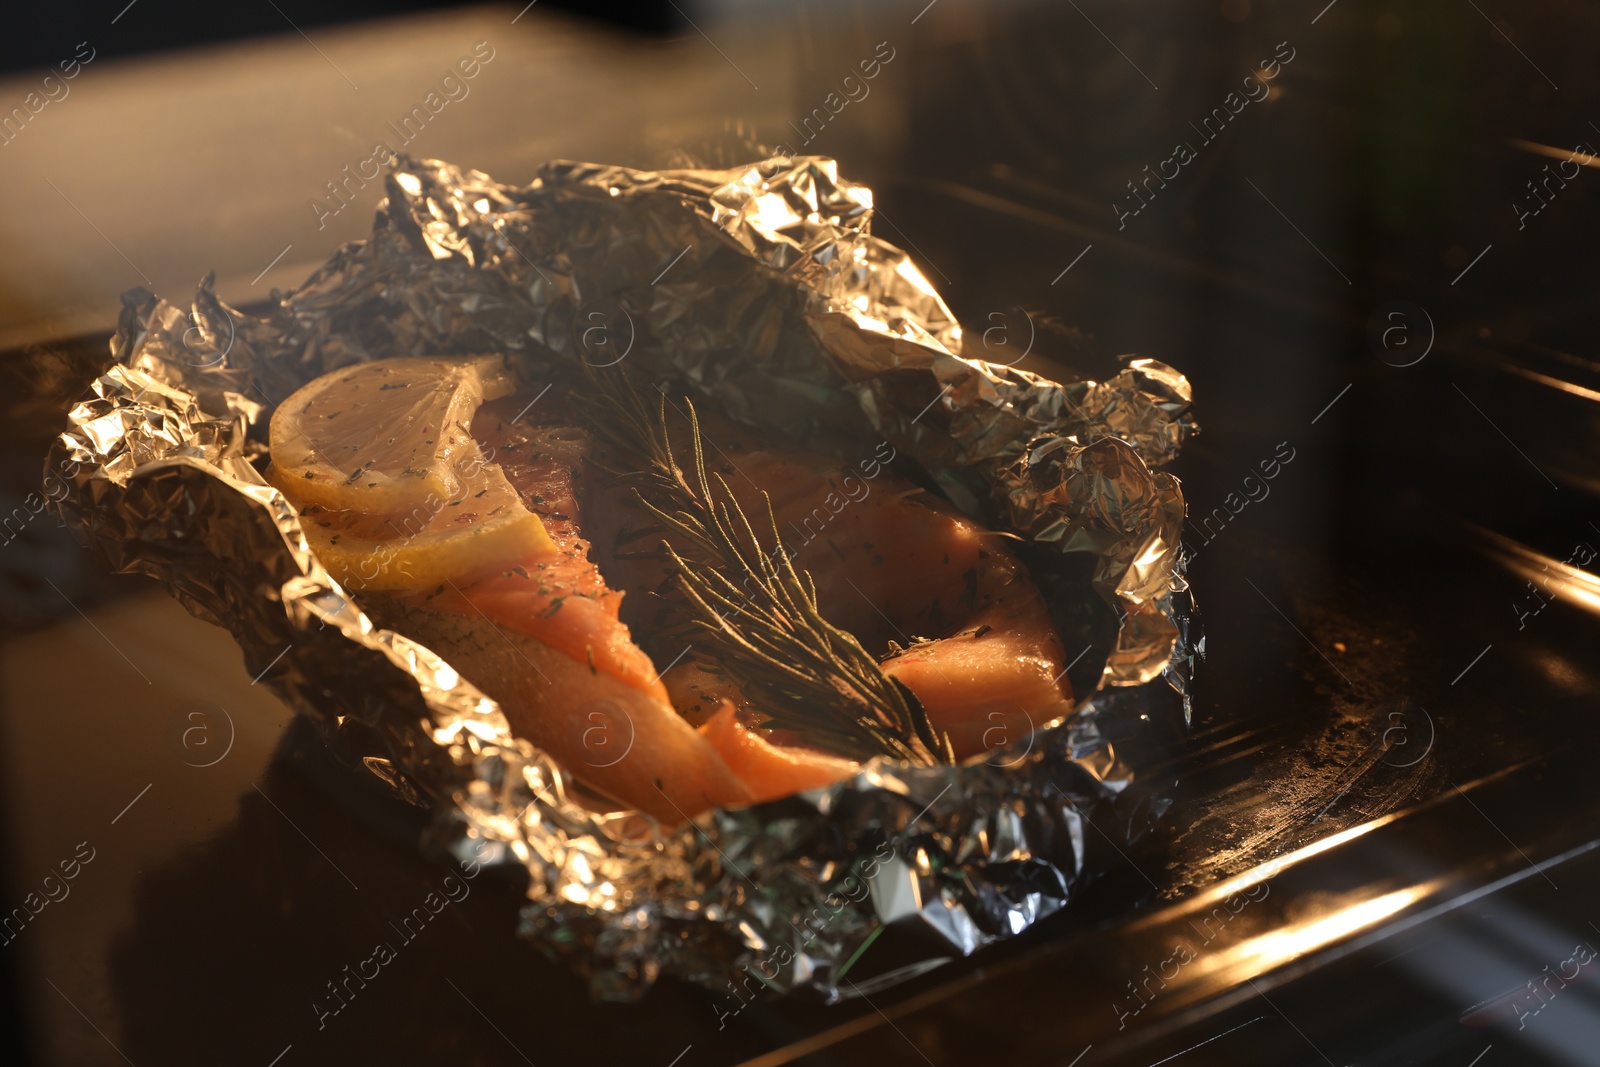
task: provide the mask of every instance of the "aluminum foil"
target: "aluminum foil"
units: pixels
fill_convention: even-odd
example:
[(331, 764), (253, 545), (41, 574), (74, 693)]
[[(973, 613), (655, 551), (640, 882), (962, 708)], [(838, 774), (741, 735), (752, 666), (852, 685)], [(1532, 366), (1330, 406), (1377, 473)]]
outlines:
[[(872, 192), (839, 178), (833, 160), (781, 157), (736, 170), (651, 172), (568, 162), (551, 163), (525, 188), (435, 161), (396, 160), (369, 239), (344, 246), (302, 286), (256, 317), (224, 305), (205, 280), (188, 308), (137, 289), (125, 295), (112, 368), (75, 409), (50, 461), (77, 460), (79, 473), (60, 510), (113, 568), (156, 576), (195, 614), (231, 629), (262, 679), (407, 801), (435, 811), (428, 842), (456, 858), (527, 874), (521, 931), (587, 977), (596, 996), (632, 999), (665, 974), (721, 989), (732, 1015), (760, 988), (846, 997), (871, 991), (1030, 926), (1065, 905), (1097, 868), (1089, 822), (1113, 840), (1126, 835), (1114, 804), (1133, 778), (1101, 732), (1097, 707), (1153, 707), (1160, 674), (1181, 691), (1192, 651), (1178, 638), (1189, 604), (1176, 550), (1184, 506), (1178, 481), (1160, 470), (1193, 431), (1186, 379), (1155, 360), (1134, 359), (1110, 381), (1061, 383), (964, 355), (960, 325), (907, 255), (871, 235)], [(498, 707), (420, 644), (375, 626), (309, 552), (294, 512), (258, 473), (271, 408), (306, 381), (348, 363), (402, 355), (508, 352), (529, 382), (564, 362), (615, 363), (681, 385), (730, 417), (828, 447), (887, 438), (961, 505), (1023, 538), (1034, 558), (1074, 576), (1050, 587), (1064, 629), (1090, 637), (1080, 694), (1099, 689), (1070, 720), (962, 767), (918, 768), (876, 760), (850, 781), (748, 809), (711, 812), (675, 829), (631, 813), (597, 815), (568, 800), (563, 770), (510, 732)], [(938, 946), (895, 969), (875, 968), (864, 954), (890, 926), (932, 931)]]

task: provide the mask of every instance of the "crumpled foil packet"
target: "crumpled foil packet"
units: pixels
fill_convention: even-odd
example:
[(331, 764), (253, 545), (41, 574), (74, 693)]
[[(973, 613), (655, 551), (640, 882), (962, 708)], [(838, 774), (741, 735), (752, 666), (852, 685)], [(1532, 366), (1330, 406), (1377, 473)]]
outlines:
[[(1138, 690), (1101, 688), (1070, 720), (960, 767), (910, 767), (878, 759), (849, 781), (747, 809), (711, 812), (675, 829), (631, 813), (598, 815), (569, 799), (564, 771), (510, 731), (498, 707), (417, 642), (374, 626), (309, 552), (293, 510), (259, 473), (271, 409), (309, 379), (352, 362), (409, 355), (508, 352), (531, 383), (555, 363), (628, 364), (635, 372), (675, 383), (730, 417), (811, 443), (889, 440), (961, 505), (1023, 538), (1037, 572), (1063, 564), (1051, 591), (1064, 639), (1087, 638), (1075, 688), (1184, 685), (1192, 650), (1180, 638), (1189, 603), (1177, 553), (1183, 501), (1177, 480), (1158, 470), (1194, 431), (1186, 379), (1155, 360), (1133, 360), (1110, 381), (1061, 383), (963, 355), (961, 327), (908, 256), (871, 234), (871, 190), (840, 179), (833, 160), (779, 157), (739, 170), (651, 172), (572, 162), (550, 163), (524, 188), (435, 161), (396, 161), (369, 240), (349, 244), (260, 318), (225, 306), (205, 279), (188, 309), (136, 289), (125, 295), (111, 369), (77, 407), (49, 462), (80, 464), (61, 512), (114, 569), (157, 577), (195, 614), (230, 629), (243, 647), (247, 668), (321, 726), (336, 749), (375, 752), (353, 763), (436, 815), (428, 842), (455, 857), (527, 872), (521, 931), (585, 976), (597, 997), (631, 999), (668, 974), (732, 992), (815, 990), (831, 1000), (866, 993), (1022, 930), (1064, 906), (1094, 872), (1084, 823), (1126, 791), (1134, 776), (1099, 730), (1096, 705), (1138, 702)], [(941, 948), (867, 980), (862, 955), (896, 921), (934, 931)]]

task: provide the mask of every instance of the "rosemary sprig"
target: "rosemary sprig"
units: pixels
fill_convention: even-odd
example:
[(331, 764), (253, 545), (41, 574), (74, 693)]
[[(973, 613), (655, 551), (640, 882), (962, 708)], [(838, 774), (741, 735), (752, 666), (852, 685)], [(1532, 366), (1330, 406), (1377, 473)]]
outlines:
[(903, 684), (887, 675), (853, 635), (827, 621), (818, 609), (815, 584), (809, 573), (795, 568), (781, 541), (769, 496), (761, 492), (773, 550), (764, 551), (752, 525), (721, 475), (708, 475), (697, 414), (688, 402), (692, 471), (685, 472), (674, 457), (664, 394), (654, 413), (621, 370), (590, 369), (589, 376), (603, 402), (592, 407), (596, 431), (635, 460), (634, 469), (606, 471), (634, 488), (643, 506), (660, 524), (694, 548), (695, 559), (687, 559), (665, 541), (693, 626), (719, 655), (719, 663), (761, 707), (775, 728), (799, 731), (813, 744), (859, 760), (879, 755), (925, 764), (954, 762), (949, 739), (931, 724), (918, 698)]

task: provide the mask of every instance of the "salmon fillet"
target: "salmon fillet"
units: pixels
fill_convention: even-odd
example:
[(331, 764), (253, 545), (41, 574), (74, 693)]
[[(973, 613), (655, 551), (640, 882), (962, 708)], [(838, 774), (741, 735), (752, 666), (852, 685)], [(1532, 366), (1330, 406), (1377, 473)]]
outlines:
[[(1027, 735), (1028, 730), (1071, 713), (1073, 702), (1063, 649), (1043, 597), (1020, 561), (1005, 548), (1007, 540), (886, 467), (894, 452), (886, 443), (854, 464), (799, 450), (769, 451), (752, 431), (721, 421), (701, 418), (708, 459), (751, 520), (764, 513), (763, 492), (769, 497), (779, 531), (797, 566), (812, 574), (823, 614), (884, 660), (883, 671), (905, 683), (919, 697), (931, 721), (949, 735), (957, 757), (968, 757)], [(657, 549), (662, 531), (630, 497), (594, 486), (590, 514), (600, 565), (624, 588), (659, 593), (657, 598), (635, 597), (622, 608), (621, 617), (642, 635), (660, 631), (670, 619), (673, 580), (668, 559)], [(677, 652), (653, 646), (647, 635), (645, 646), (655, 656)], [(738, 699), (728, 686), (719, 695)], [(680, 553), (689, 548), (668, 538)], [(687, 439), (686, 425), (674, 437)]]
[[(600, 474), (593, 461), (611, 459), (589, 431), (564, 414), (571, 398), (560, 388), (535, 409), (523, 395), (482, 403), (471, 421), (471, 437), (549, 534), (537, 552), (464, 570), (433, 588), (362, 596), (376, 621), (424, 642), (502, 706), (513, 732), (551, 754), (589, 788), (671, 824), (713, 807), (742, 805), (828, 784), (857, 772), (857, 762), (810, 749), (805, 738), (760, 727), (764, 715), (686, 634), (660, 529), (627, 488)], [(949, 735), (958, 757), (980, 753), (1073, 710), (1061, 646), (1040, 592), (1000, 537), (888, 468), (888, 446), (854, 464), (800, 450), (776, 451), (751, 430), (714, 420), (703, 425), (708, 455), (748, 516), (764, 516), (768, 494), (784, 544), (815, 580), (822, 614), (851, 633), (921, 700), (930, 720)]]
[(636, 645), (617, 613), (625, 595), (608, 587), (589, 555), (577, 487), (585, 480), (584, 459), (590, 436), (578, 427), (512, 421), (525, 402), (512, 398), (482, 406), (471, 426), (489, 461), (497, 463), (530, 509), (541, 518), (557, 549), (423, 593), (390, 599), (378, 613), (381, 622), (429, 645), (501, 706), (513, 731), (558, 758), (586, 783), (671, 825), (712, 807), (746, 804), (757, 798), (705, 737), (675, 712), (650, 658)]

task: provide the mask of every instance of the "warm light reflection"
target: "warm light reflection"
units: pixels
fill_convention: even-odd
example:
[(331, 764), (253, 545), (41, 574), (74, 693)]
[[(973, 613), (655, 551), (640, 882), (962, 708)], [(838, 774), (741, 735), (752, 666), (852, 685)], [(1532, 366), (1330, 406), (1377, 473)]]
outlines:
[(775, 233), (798, 223), (802, 219), (781, 196), (774, 195), (755, 197), (756, 212), (760, 225), (764, 230)]
[(1595, 614), (1600, 614), (1600, 578), (1571, 562), (1559, 560), (1539, 553), (1518, 542), (1487, 530), (1479, 529), (1478, 533), (1494, 547), (1496, 555), (1505, 566), (1529, 582), (1528, 607), (1519, 610), (1536, 615), (1538, 600), (1553, 597)]
[(1219, 902), (1271, 879), (1288, 867), (1361, 836), (1389, 823), (1398, 816), (1394, 813), (1379, 818), (1330, 836), (1303, 848), (1261, 864), (1246, 873), (1221, 884), (1193, 902), (1192, 906), (1195, 911), (1207, 910)]
[(1278, 928), (1244, 941), (1232, 947), (1202, 957), (1192, 967), (1191, 977), (1200, 979), (1217, 972), (1241, 971), (1244, 978), (1260, 974), (1370, 927), (1395, 914), (1433, 891), (1437, 883), (1431, 882), (1418, 886), (1393, 892), (1339, 909), (1331, 914), (1297, 925)]
[(910, 283), (921, 292), (928, 296), (938, 296), (931, 284), (917, 267), (908, 258), (898, 264), (894, 270), (899, 276)]
[(1146, 568), (1157, 562), (1168, 549), (1168, 544), (1164, 539), (1155, 538), (1143, 554), (1134, 561), (1134, 568)]
[[(1514, 147), (1538, 155), (1563, 161), (1570, 161), (1583, 166), (1600, 167), (1600, 157), (1591, 156), (1576, 149), (1563, 148), (1511, 137), (1508, 142)], [(1577, 158), (1584, 155), (1588, 158)]]
[(1501, 369), (1548, 387), (1553, 388), (1585, 400), (1600, 401), (1600, 391), (1596, 390), (1531, 370), (1505, 361), (1497, 365)]

